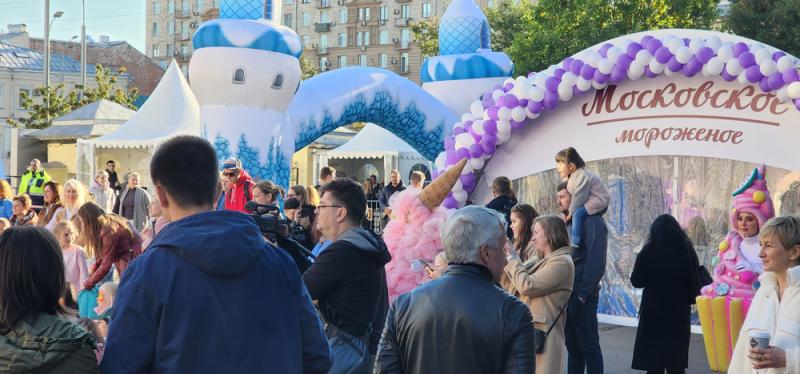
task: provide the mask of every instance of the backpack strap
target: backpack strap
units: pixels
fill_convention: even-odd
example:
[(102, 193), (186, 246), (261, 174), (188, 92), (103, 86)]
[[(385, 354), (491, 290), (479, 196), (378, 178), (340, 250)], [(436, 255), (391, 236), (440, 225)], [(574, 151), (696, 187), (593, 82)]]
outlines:
[(246, 181), (245, 185), (244, 186), (244, 193), (245, 203), (246, 203), (252, 200), (252, 189), (255, 185), (255, 183), (251, 181)]

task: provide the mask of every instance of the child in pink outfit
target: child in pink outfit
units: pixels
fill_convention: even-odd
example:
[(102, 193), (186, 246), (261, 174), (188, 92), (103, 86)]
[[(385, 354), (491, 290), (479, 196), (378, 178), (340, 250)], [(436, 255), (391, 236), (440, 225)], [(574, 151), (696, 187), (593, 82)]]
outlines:
[(75, 244), (78, 232), (74, 224), (70, 221), (59, 221), (54, 227), (53, 232), (57, 239), (62, 249), (65, 269), (66, 281), (75, 287), (80, 289), (89, 275), (86, 255), (83, 248)]

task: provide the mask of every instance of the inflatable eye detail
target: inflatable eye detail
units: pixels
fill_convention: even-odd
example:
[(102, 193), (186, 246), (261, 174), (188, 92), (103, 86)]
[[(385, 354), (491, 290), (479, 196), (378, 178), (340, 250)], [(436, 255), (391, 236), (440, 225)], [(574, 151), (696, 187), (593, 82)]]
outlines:
[(245, 82), (246, 70), (242, 67), (237, 67), (234, 72), (232, 82), (235, 84), (244, 84)]
[(272, 84), (271, 88), (276, 89), (281, 89), (281, 86), (282, 88), (284, 78), (282, 73), (278, 72), (280, 73), (277, 73)]

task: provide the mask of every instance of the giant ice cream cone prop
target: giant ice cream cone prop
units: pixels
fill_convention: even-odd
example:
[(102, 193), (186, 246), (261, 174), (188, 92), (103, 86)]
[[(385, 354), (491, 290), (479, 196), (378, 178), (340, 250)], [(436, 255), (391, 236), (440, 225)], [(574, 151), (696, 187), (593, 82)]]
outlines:
[(413, 265), (423, 260), (432, 263), (434, 258), (442, 249), (441, 228), (453, 210), (442, 207), (442, 203), (458, 180), (462, 170), (466, 164), (466, 159), (446, 171), (420, 192), (415, 189), (408, 189), (394, 196), (391, 201), (392, 219), (383, 231), (383, 237), (392, 256), (392, 260), (385, 266), (390, 302), (400, 295), (410, 291), (427, 280), (424, 270)]
[[(754, 285), (761, 271), (760, 259), (757, 263), (743, 254), (742, 249), (746, 242), (753, 242), (753, 237), (745, 238), (735, 229), (719, 244), (719, 264), (714, 268), (713, 283), (703, 288), (697, 299), (698, 311), (703, 332), (707, 355), (711, 369), (715, 371), (727, 371), (730, 359), (750, 304), (755, 293)], [(774, 217), (774, 208), (767, 188), (764, 165), (754, 170), (741, 186), (733, 194), (733, 206), (730, 216), (731, 227), (736, 228), (738, 216), (742, 213), (749, 213), (757, 219), (759, 229), (769, 219)]]

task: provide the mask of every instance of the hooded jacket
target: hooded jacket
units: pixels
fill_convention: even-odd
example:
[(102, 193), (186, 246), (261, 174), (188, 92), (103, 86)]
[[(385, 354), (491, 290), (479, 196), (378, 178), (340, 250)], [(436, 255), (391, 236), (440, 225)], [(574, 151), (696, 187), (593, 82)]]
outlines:
[(239, 178), (231, 188), (227, 189), (224, 195), (224, 206), (225, 210), (230, 210), (248, 213), (244, 208), (246, 203), (250, 200), (252, 200), (252, 189), (255, 185), (255, 184), (252, 178), (244, 169), (240, 171)]
[(374, 353), (377, 349), (377, 339), (383, 328), (388, 307), (388, 292), (384, 265), (392, 259), (385, 244), (376, 234), (359, 227), (355, 227), (343, 233), (324, 251), (319, 255), (314, 263), (303, 275), (303, 279), (313, 299), (318, 300), (320, 312), (326, 322), (356, 337), (361, 337), (372, 328), (370, 352)]
[(24, 320), (12, 331), (0, 336), (0, 368), (1, 372), (28, 373), (99, 373), (94, 348), (96, 344), (94, 338), (80, 327), (62, 317), (43, 313), (33, 321)]
[(406, 187), (401, 179), (397, 186), (393, 186), (390, 182), (385, 187), (381, 189), (379, 196), (379, 203), (382, 210), (390, 207), (390, 199), (395, 193), (405, 191)]
[(252, 373), (268, 371), (278, 373), (326, 373), (330, 366), (330, 352), (319, 319), (295, 265), (285, 252), (266, 243), (253, 220), (244, 214), (230, 211), (216, 211), (196, 214), (170, 223), (155, 237), (147, 251), (130, 264), (120, 284), (102, 365), (103, 373), (169, 372), (174, 373)]

